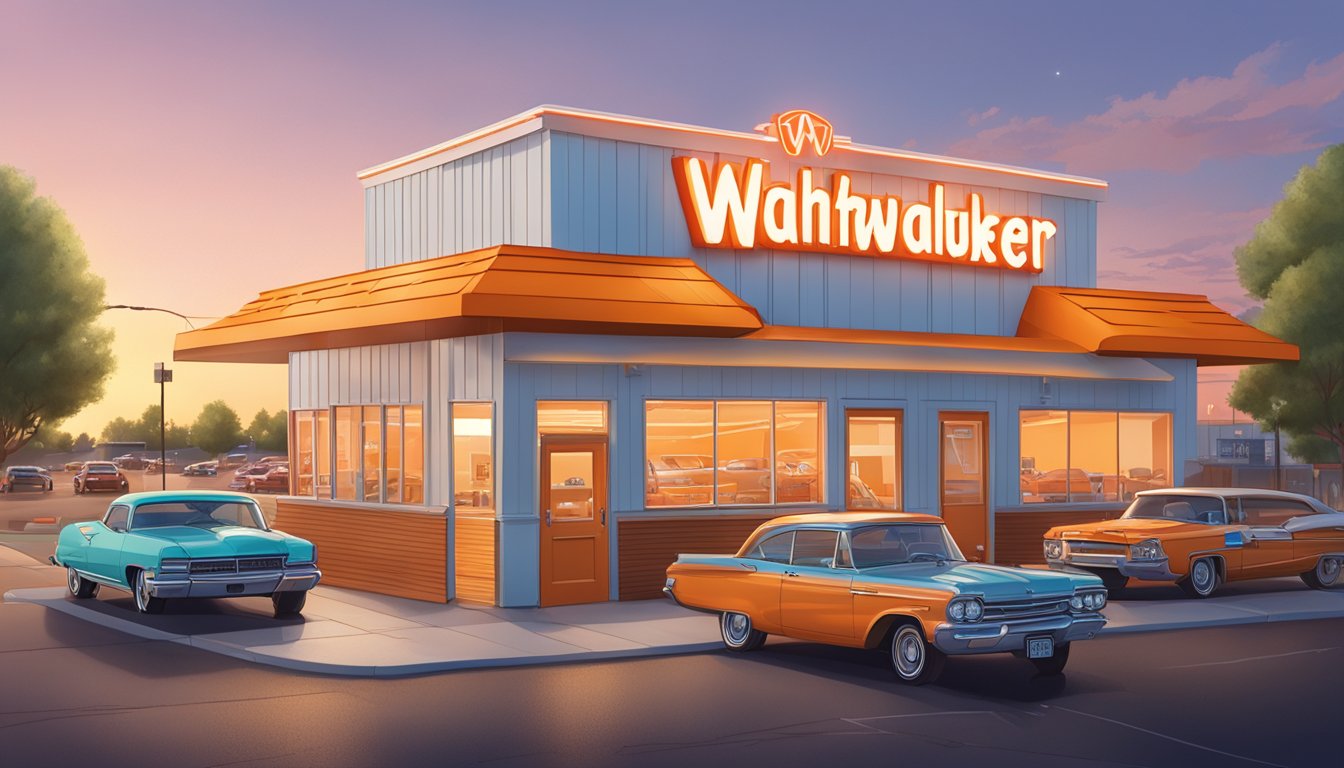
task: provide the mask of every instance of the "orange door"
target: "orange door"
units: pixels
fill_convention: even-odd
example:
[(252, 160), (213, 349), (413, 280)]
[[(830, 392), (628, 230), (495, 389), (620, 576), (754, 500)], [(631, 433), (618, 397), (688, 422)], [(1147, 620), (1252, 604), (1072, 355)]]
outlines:
[(609, 597), (607, 482), (607, 442), (589, 435), (577, 436), (547, 435), (542, 438), (540, 474), (541, 495), (540, 602), (544, 606), (606, 601)]
[(942, 515), (949, 530), (967, 560), (986, 563), (988, 556), (987, 533), (988, 525), (988, 414), (984, 412), (939, 412), (940, 503)]

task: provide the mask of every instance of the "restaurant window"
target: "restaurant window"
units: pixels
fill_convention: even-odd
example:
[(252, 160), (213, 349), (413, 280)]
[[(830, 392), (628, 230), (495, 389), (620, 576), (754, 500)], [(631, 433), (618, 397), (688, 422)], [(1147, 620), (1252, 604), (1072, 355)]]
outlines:
[(1170, 486), (1171, 471), (1171, 414), (1083, 410), (1023, 410), (1020, 414), (1020, 488), (1022, 503), (1077, 503), (1129, 501), (1140, 490)]
[(646, 507), (758, 505), (820, 503), (824, 500), (824, 404), (812, 401), (651, 401), (646, 403)]
[[(356, 484), (360, 467), (360, 437), (361, 407), (337, 406), (334, 410), (335, 462), (334, 466), (335, 484), (335, 498), (339, 500), (356, 500)], [(363, 498), (361, 489), (359, 498)]]
[[(293, 411), (294, 432), (291, 438), (291, 469), (295, 495), (356, 501), (423, 504), (423, 430), (420, 406), (372, 406), (338, 406), (332, 409)], [(335, 453), (331, 451), (333, 414), (335, 427)], [(336, 479), (333, 493), (333, 474)]]
[(493, 429), (492, 424), (493, 405), (489, 403), (471, 403), (459, 402), (452, 405), (452, 429), (454, 496), (455, 510), (460, 513), (485, 513), (494, 511)]
[(608, 433), (607, 418), (607, 403), (603, 401), (537, 401), (537, 415), (538, 435), (557, 434), (585, 434), (604, 435)]
[(898, 410), (848, 410), (846, 414), (846, 442), (847, 456), (846, 509), (902, 509), (902, 412)]

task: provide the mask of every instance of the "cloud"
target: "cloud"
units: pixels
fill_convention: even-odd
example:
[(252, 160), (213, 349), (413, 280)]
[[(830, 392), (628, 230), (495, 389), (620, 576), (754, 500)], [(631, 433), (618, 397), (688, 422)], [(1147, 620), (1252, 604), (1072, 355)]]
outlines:
[(1001, 113), (1000, 107), (996, 106), (992, 106), (983, 112), (971, 114), (967, 120), (969, 125), (974, 126), (991, 119)]
[[(1327, 144), (1331, 127), (1318, 111), (1344, 97), (1344, 52), (1324, 62), (1312, 62), (1299, 75), (1285, 82), (1274, 82), (1269, 71), (1280, 55), (1280, 46), (1276, 44), (1241, 61), (1227, 77), (1208, 76), (1182, 80), (1163, 95), (1151, 91), (1132, 99), (1113, 97), (1105, 111), (1066, 123), (1047, 116), (1015, 117), (953, 144), (948, 150), (953, 155), (1027, 164), (1054, 161), (1069, 171), (1094, 174), (1135, 170), (1186, 172), (1211, 159), (1253, 155), (1274, 156), (1314, 150)], [(970, 118), (972, 126), (989, 117), (993, 109)]]

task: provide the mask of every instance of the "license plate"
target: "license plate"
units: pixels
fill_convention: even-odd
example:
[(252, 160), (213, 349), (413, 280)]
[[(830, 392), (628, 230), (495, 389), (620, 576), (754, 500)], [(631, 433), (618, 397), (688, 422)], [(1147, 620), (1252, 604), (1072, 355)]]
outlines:
[(1040, 659), (1053, 657), (1054, 653), (1054, 644), (1053, 637), (1043, 637), (1029, 638), (1027, 641), (1027, 657), (1030, 659)]

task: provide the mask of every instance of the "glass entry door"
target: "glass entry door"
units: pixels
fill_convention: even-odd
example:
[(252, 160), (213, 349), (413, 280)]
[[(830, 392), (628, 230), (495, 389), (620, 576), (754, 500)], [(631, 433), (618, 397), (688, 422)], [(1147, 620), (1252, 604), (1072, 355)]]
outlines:
[(542, 606), (597, 602), (609, 599), (607, 483), (607, 445), (605, 437), (586, 435), (546, 435), (541, 438), (540, 473), (541, 498), (540, 597)]
[(949, 531), (967, 559), (976, 562), (986, 562), (988, 558), (988, 412), (939, 412), (940, 466), (940, 508)]

